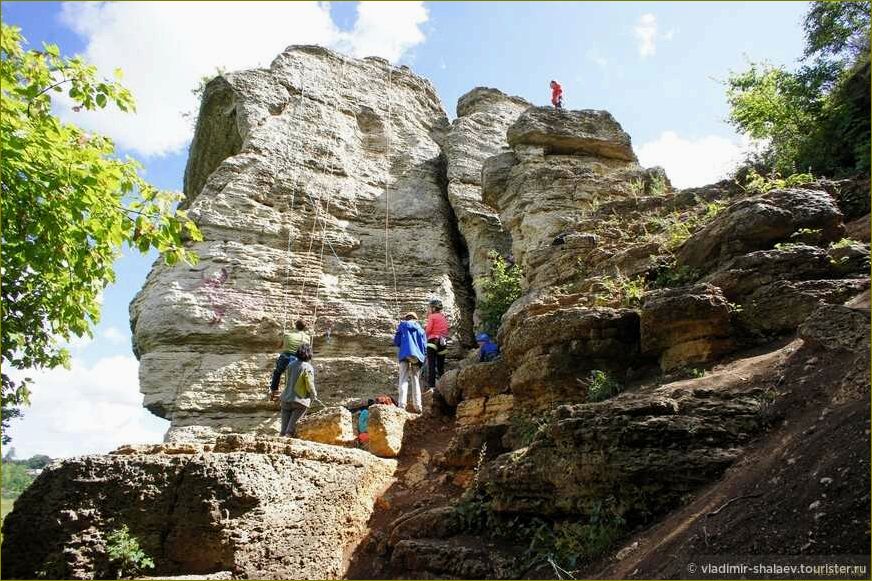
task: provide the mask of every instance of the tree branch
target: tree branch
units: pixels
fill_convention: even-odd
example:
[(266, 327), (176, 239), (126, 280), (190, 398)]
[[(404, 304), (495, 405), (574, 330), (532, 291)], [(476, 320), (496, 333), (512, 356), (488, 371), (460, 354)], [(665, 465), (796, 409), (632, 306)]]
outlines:
[(65, 78), (47, 87), (42, 90), (28, 101), (27, 113), (29, 117), (31, 114), (31, 106), (33, 101), (50, 90), (72, 80)]

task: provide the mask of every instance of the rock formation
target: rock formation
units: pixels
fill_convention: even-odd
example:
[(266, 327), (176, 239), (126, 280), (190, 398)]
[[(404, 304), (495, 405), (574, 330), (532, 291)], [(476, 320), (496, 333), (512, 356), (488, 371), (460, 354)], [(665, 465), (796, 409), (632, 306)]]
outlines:
[(115, 578), (114, 571), (106, 553), (106, 534), (126, 524), (145, 552), (156, 561), (156, 575), (199, 574), (228, 571), (238, 577), (264, 579), (332, 579), (344, 574), (345, 555), (363, 535), (376, 496), (390, 484), (396, 462), (377, 458), (366, 452), (294, 440), (233, 436), (219, 437), (214, 444), (170, 444), (121, 448), (108, 456), (90, 456), (62, 461), (47, 468), (16, 503), (17, 510), (4, 520), (3, 571), (5, 578), (45, 578), (68, 579)]
[(482, 202), (482, 165), (486, 159), (508, 151), (507, 130), (531, 104), (517, 97), (510, 97), (495, 89), (478, 87), (460, 97), (457, 106), (457, 115), (445, 139), (444, 151), (447, 163), (448, 197), (457, 220), (457, 225), (468, 249), (469, 272), (478, 298), (480, 294), (482, 281), (490, 272), (489, 253), (494, 252), (506, 257), (511, 251), (511, 237), (504, 229), (495, 209)]
[(313, 325), (319, 388), (327, 402), (392, 389), (395, 366), (391, 340), (399, 314), (413, 309), (421, 316), (429, 296), (440, 296), (460, 338), (468, 342), (472, 312), (458, 237), (444, 188), (444, 161), (440, 145), (449, 124), (431, 83), (380, 59), (351, 59), (318, 47), (291, 47), (276, 58), (269, 68), (224, 74), (210, 82), (205, 89), (185, 176), (186, 206), (206, 239), (190, 245), (202, 260), (193, 268), (170, 268), (157, 263), (130, 308), (135, 350), (140, 359), (140, 383), (147, 409), (172, 421), (169, 439), (207, 438), (223, 432), (246, 431), (274, 433), (278, 411), (264, 397), (283, 328), (299, 317)]
[[(476, 88), (461, 98), (450, 126), (430, 83), (379, 59), (352, 60), (317, 47), (291, 47), (267, 69), (222, 75), (207, 85), (185, 178), (186, 205), (206, 236), (192, 247), (203, 259), (195, 269), (156, 266), (130, 309), (146, 407), (173, 422), (164, 445), (123, 448), (111, 456), (71, 459), (48, 469), (21, 499), (4, 526), (3, 558), (7, 577), (108, 575), (105, 532), (126, 522), (158, 563), (157, 574), (215, 573), (240, 577), (494, 578), (560, 576), (557, 566), (587, 568), (623, 537), (683, 507), (697, 506), (689, 527), (716, 507), (695, 502), (737, 478), (769, 495), (770, 514), (794, 523), (797, 504), (775, 502), (788, 474), (793, 488), (805, 487), (796, 468), (750, 474), (741, 458), (783, 454), (785, 441), (798, 458), (809, 433), (853, 435), (851, 448), (832, 456), (818, 446), (804, 464), (834, 470), (865, 497), (844, 504), (863, 517), (840, 533), (813, 528), (845, 550), (868, 545), (869, 207), (861, 180), (825, 181), (755, 195), (730, 182), (674, 192), (663, 169), (639, 166), (628, 136), (608, 111), (539, 108), (493, 89)], [(370, 407), (368, 451), (341, 448), (357, 444), (353, 414), (339, 406), (308, 416), (300, 431), (334, 446), (221, 432), (274, 432), (278, 412), (264, 398), (282, 327), (301, 316), (314, 326), (318, 389), (326, 401), (393, 390), (392, 332), (399, 313), (422, 308), (431, 295), (442, 297), (456, 330), (455, 361), (426, 402), (424, 417), (381, 404)], [(464, 353), (491, 250), (512, 257), (523, 270), (523, 294), (503, 316), (498, 335), (503, 357), (485, 364)], [(692, 555), (707, 551), (680, 524), (660, 535)], [(733, 555), (763, 547), (715, 529)], [(824, 552), (824, 543), (796, 544), (792, 554)], [(866, 450), (863, 478), (856, 473), (857, 450)], [(648, 551), (643, 570), (685, 571), (653, 566)], [(813, 515), (814, 521), (838, 523), (839, 518)], [(629, 545), (615, 556), (620, 561), (636, 549)]]

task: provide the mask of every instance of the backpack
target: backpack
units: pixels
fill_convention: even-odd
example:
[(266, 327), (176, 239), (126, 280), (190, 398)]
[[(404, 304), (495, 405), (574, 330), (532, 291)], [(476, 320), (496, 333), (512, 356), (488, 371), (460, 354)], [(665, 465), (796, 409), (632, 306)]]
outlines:
[(310, 397), (310, 393), (304, 377), (307, 373), (307, 369), (301, 369), (300, 373), (295, 383), (293, 390), (296, 396), (303, 399)]

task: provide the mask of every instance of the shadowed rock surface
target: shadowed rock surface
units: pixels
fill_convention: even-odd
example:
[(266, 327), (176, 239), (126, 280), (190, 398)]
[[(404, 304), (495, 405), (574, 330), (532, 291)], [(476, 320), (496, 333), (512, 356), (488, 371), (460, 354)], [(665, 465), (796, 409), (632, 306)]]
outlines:
[(335, 578), (344, 574), (344, 554), (362, 537), (376, 496), (389, 485), (396, 464), (365, 452), (295, 440), (226, 436), (212, 444), (160, 445), (121, 448), (112, 455), (75, 458), (50, 465), (16, 503), (16, 511), (4, 520), (2, 557), (4, 578), (115, 578), (106, 554), (106, 533), (126, 524), (146, 552), (154, 558), (157, 574), (208, 573), (228, 570), (245, 578), (272, 579), (288, 578), (311, 579)]

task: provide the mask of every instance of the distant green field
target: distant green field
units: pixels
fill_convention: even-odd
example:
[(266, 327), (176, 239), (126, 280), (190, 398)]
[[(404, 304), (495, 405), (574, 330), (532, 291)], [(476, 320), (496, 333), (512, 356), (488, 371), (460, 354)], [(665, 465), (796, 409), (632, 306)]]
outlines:
[(12, 510), (15, 500), (14, 498), (9, 498), (3, 497), (0, 500), (0, 523), (4, 519), (7, 514)]

